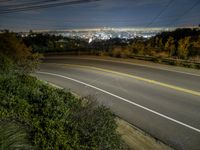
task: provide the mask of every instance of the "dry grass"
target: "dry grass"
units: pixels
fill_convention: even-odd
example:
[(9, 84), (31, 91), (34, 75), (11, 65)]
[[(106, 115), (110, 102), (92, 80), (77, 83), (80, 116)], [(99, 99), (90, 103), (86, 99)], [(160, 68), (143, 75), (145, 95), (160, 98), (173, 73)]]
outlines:
[(117, 131), (122, 137), (122, 138), (127, 145), (132, 149), (137, 150), (172, 150), (172, 148), (159, 141), (155, 140), (154, 138), (149, 135), (144, 133), (144, 132), (128, 123), (118, 118), (116, 119), (118, 126)]

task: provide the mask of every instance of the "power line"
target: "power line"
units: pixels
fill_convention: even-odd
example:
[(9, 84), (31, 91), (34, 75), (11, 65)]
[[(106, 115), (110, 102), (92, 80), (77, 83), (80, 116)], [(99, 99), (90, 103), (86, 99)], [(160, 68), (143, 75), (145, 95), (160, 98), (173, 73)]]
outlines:
[(173, 0), (169, 0), (167, 4), (168, 5), (164, 5), (166, 6), (155, 16), (149, 24), (148, 23), (146, 27), (148, 27), (154, 23), (163, 13), (164, 11), (165, 13), (165, 9), (166, 11), (171, 4), (172, 4)]
[[(21, 4), (15, 5), (10, 5), (12, 7), (16, 6), (17, 7), (22, 6), (19, 8), (9, 9), (1, 11), (4, 13), (11, 13), (17, 11), (22, 11), (36, 9), (51, 7), (53, 7), (65, 5), (75, 4), (94, 1), (98, 1), (96, 0), (83, 0), (71, 1), (56, 3), (60, 0), (45, 0), (42, 2), (34, 2)], [(47, 2), (53, 2), (55, 3), (50, 3), (50, 4)], [(9, 5), (7, 6), (9, 7)]]
[(30, 3), (25, 2), (27, 3), (18, 3), (16, 4), (4, 5), (0, 7), (7, 8), (7, 10), (3, 9), (6, 11), (11, 10), (13, 6), (14, 7), (19, 7), (23, 8), (25, 5), (27, 7), (28, 6), (41, 4), (44, 3), (42, 4), (50, 2), (54, 2), (57, 0), (42, 0), (42, 1), (28, 2)]
[(167, 25), (172, 25), (173, 22), (175, 26), (175, 22), (176, 24), (177, 22), (178, 21), (187, 14), (200, 3), (200, 0), (197, 0), (188, 10), (184, 11), (182, 15), (181, 14), (179, 18), (175, 18), (171, 23), (170, 21), (170, 24)]
[(72, 5), (76, 4), (87, 3), (92, 2), (99, 1), (101, 0), (78, 0), (76, 1), (72, 1), (64, 2), (45, 4), (39, 5), (27, 6), (26, 8), (26, 6), (22, 8), (17, 8), (8, 10), (0, 11), (0, 14), (5, 14), (18, 12), (31, 10), (40, 9), (55, 7), (67, 5)]
[[(79, 19), (71, 20), (63, 18), (54, 18), (56, 19), (50, 18), (46, 18), (48, 17), (43, 18), (39, 18), (35, 16), (31, 16), (27, 18), (10, 18), (8, 17), (3, 19), (6, 20), (22, 20), (24, 21), (28, 20), (33, 21), (31, 20), (40, 21), (55, 22), (60, 22), (58, 21), (67, 22), (82, 22), (85, 20)], [(138, 19), (127, 19), (123, 20), (117, 19), (107, 19), (105, 20), (105, 18), (96, 18), (93, 20), (92, 21), (102, 22), (103, 21), (111, 22), (112, 23), (116, 22), (127, 23), (132, 23), (138, 21)], [(162, 18), (170, 19), (174, 19), (175, 18), (180, 17), (180, 13), (179, 15), (175, 15), (163, 16)], [(191, 15), (189, 16), (191, 17), (199, 17), (195, 14)], [(163, 23), (163, 20), (157, 20), (157, 23)], [(147, 21), (143, 23), (145, 23), (145, 27), (146, 26), (150, 23)], [(142, 26), (142, 22), (136, 22), (138, 23), (136, 24), (141, 23)]]
[[(57, 2), (57, 3), (51, 3), (50, 7), (56, 7), (59, 3), (59, 6), (68, 5), (83, 3), (87, 2), (100, 1), (98, 0), (79, 0), (75, 1), (61, 2), (58, 3), (58, 2), (60, 0), (44, 0), (43, 3), (43, 5), (41, 5), (42, 3), (42, 1), (40, 5), (30, 6), (24, 6), (24, 8), (17, 8), (10, 10), (6, 10), (9, 11), (5, 13), (13, 13), (12, 11), (24, 11), (36, 9), (43, 9), (43, 7), (48, 8), (49, 8), (49, 7), (49, 3), (48, 4), (48, 6), (47, 4), (46, 6), (47, 2)], [(133, 25), (139, 25), (137, 26), (145, 25), (143, 26), (148, 27), (156, 21), (171, 4), (173, 1), (174, 0), (170, 0), (165, 6), (153, 19), (149, 24), (149, 22), (141, 23), (137, 23)], [(121, 22), (121, 23), (125, 22), (129, 22), (129, 20), (125, 21), (119, 21), (115, 20), (117, 21), (108, 20), (113, 23), (116, 22)], [(189, 11), (191, 11), (191, 9), (192, 9), (197, 5), (199, 1), (197, 1), (190, 9)], [(65, 21), (65, 23), (71, 23), (75, 21), (66, 20), (68, 21)], [(53, 20), (51, 19), (46, 21), (53, 21), (51, 22), (58, 21), (60, 20)], [(179, 19), (185, 15), (185, 14), (183, 15), (178, 15), (180, 18)], [(174, 17), (178, 18), (175, 16), (168, 16), (170, 17)], [(2, 13), (0, 10), (0, 15), (1, 13), (4, 14), (4, 12)], [(45, 19), (43, 20), (42, 18), (42, 21), (45, 21)], [(163, 23), (159, 21), (158, 23)], [(28, 3), (29, 5), (31, 4), (29, 3)], [(187, 10), (186, 14), (188, 12)], [(34, 3), (36, 2), (31, 2)], [(80, 21), (76, 22), (77, 23)], [(35, 20), (37, 20), (36, 18)], [(165, 26), (167, 26), (166, 24)]]
[(14, 0), (0, 0), (0, 2), (3, 2), (12, 1)]

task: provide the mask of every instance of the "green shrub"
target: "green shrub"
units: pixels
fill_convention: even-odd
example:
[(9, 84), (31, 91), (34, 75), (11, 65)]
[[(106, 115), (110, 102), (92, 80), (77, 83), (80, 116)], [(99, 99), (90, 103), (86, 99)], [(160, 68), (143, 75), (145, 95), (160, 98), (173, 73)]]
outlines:
[(131, 56), (132, 52), (132, 50), (131, 50), (127, 47), (116, 47), (112, 49), (109, 53), (110, 56), (114, 57), (123, 58), (127, 58)]
[[(15, 63), (15, 71), (16, 71), (21, 74), (26, 74), (32, 72), (37, 66), (39, 62), (39, 58), (42, 56), (37, 53), (33, 54), (31, 49), (27, 47), (19, 37), (14, 33), (5, 32), (0, 34), (0, 62), (5, 61), (10, 64), (10, 59), (14, 65)], [(8, 64), (3, 63), (6, 65), (1, 65), (0, 66), (1, 68), (5, 67), (3, 68), (7, 67)]]
[(17, 120), (17, 122), (27, 127), (29, 132), (30, 139), (34, 146), (40, 149), (80, 149), (84, 150), (88, 149), (107, 150), (120, 149), (122, 145), (120, 138), (116, 131), (117, 126), (114, 120), (115, 116), (110, 111), (110, 110), (102, 106), (94, 106), (89, 102), (79, 98), (74, 97), (71, 93), (58, 89), (53, 88), (39, 81), (35, 77), (17, 75), (10, 77), (0, 76), (0, 120), (10, 119), (11, 120)]
[(24, 128), (21, 124), (8, 120), (3, 120), (5, 121), (0, 121), (0, 136), (1, 134), (0, 141), (0, 146), (1, 150), (32, 150), (37, 148), (35, 147), (33, 147), (31, 142), (30, 139), (29, 134), (26, 128)]
[(0, 53), (0, 74), (6, 74), (7, 75), (14, 71), (14, 65), (13, 61), (4, 55)]

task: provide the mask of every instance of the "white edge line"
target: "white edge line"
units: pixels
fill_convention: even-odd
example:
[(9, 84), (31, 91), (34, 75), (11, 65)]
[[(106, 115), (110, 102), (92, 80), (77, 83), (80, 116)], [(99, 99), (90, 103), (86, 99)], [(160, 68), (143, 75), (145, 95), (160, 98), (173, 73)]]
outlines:
[[(95, 60), (100, 61), (111, 62), (118, 63), (127, 64), (135, 66), (147, 67), (148, 68), (162, 70), (172, 72), (184, 74), (189, 75), (200, 77), (200, 75), (198, 74), (191, 73), (183, 71), (178, 71), (170, 69), (165, 68), (155, 67), (150, 66), (136, 63), (125, 61), (125, 62), (114, 60), (110, 60), (95, 58), (83, 58), (69, 57), (62, 57), (65, 58), (73, 59), (75, 58), (75, 59), (90, 60)], [(53, 58), (54, 60), (54, 57), (48, 57), (51, 59)], [(177, 67), (179, 66), (174, 66)], [(55, 58), (57, 58), (56, 56)]]
[(157, 115), (169, 120), (176, 123), (186, 127), (200, 133), (200, 129), (198, 129), (182, 122), (167, 116), (155, 111), (150, 109), (146, 107), (136, 103), (124, 98), (111, 93), (107, 91), (102, 89), (89, 84), (83, 82), (72, 78), (57, 74), (47, 72), (43, 72), (39, 71), (37, 73), (41, 74), (45, 74), (59, 77), (63, 78), (79, 83), (95, 89), (107, 94), (119, 99), (131, 104), (143, 109)]

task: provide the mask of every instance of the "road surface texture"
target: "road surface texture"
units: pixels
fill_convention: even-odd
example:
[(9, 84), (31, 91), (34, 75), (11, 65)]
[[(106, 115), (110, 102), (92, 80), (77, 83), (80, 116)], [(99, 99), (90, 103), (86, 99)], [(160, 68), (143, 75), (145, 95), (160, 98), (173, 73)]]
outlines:
[(96, 99), (101, 104), (108, 106), (115, 114), (153, 136), (176, 149), (183, 150), (200, 150), (200, 71), (187, 69), (183, 69), (171, 66), (157, 65), (153, 66), (152, 63), (138, 63), (122, 62), (114, 60), (105, 59), (100, 59), (77, 56), (78, 57), (62, 56), (52, 56), (45, 58), (38, 71), (35, 75), (41, 79), (48, 81), (70, 90), (82, 96), (89, 96)]

